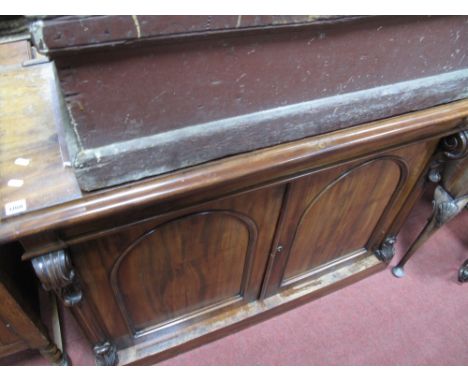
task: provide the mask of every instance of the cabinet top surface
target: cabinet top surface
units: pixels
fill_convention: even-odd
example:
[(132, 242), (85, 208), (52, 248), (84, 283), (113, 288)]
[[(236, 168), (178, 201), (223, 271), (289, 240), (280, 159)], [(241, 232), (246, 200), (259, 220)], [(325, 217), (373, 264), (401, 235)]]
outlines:
[[(11, 44), (0, 44), (0, 102), (2, 106), (0, 116), (0, 196), (2, 207), (0, 218), (1, 223), (8, 217), (58, 204), (78, 198), (81, 194), (72, 169), (66, 166), (66, 160), (59, 144), (61, 120), (55, 99), (55, 79), (51, 64), (34, 65), (24, 67), (20, 64), (29, 60), (28, 46), (24, 40)], [(12, 49), (16, 54), (12, 55)]]

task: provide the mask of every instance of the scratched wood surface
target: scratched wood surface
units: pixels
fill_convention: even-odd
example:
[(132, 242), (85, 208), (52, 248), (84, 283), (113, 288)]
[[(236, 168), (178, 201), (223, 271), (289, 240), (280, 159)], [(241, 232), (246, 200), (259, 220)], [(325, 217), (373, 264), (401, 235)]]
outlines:
[(22, 40), (9, 43), (0, 44), (0, 66), (13, 65), (17, 65), (23, 61), (31, 58), (31, 51), (29, 43), (25, 40)]
[(62, 119), (60, 115), (59, 100), (57, 95), (54, 68), (50, 62), (27, 67), (22, 67), (21, 62), (31, 59), (23, 43), (11, 43), (11, 55), (7, 54), (9, 44), (1, 44), (0, 65), (0, 201), (1, 205), (0, 220), (30, 211), (38, 210), (78, 198), (81, 194), (72, 169), (64, 167), (58, 133)]
[[(160, 174), (221, 158), (283, 143), (466, 98), (468, 91), (468, 57), (466, 53), (468, 26), (467, 17), (375, 17), (315, 21), (308, 18), (265, 19), (203, 16), (193, 17), (117, 16), (44, 20), (36, 34), (41, 37), (35, 44), (56, 63), (64, 95), (75, 123), (73, 159), (80, 187), (87, 192)], [(245, 30), (248, 25), (257, 25), (256, 30)], [(287, 29), (283, 22), (293, 22)]]
[[(296, 27), (306, 24), (325, 24), (330, 21), (347, 21), (351, 19), (362, 19), (370, 16), (352, 16), (272, 15), (135, 15), (108, 16), (47, 16), (44, 20), (47, 30), (45, 34), (33, 33), (37, 46), (44, 52), (54, 53), (58, 51), (83, 47), (101, 46), (107, 44), (114, 46), (124, 45), (129, 41), (175, 37), (208, 33), (212, 34), (243, 30), (253, 30), (261, 28), (284, 27)], [(33, 29), (41, 29), (39, 25)]]

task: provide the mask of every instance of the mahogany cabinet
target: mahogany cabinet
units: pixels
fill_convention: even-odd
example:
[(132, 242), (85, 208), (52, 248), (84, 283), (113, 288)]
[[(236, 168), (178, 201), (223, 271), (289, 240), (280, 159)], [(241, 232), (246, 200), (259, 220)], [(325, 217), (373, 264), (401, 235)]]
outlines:
[(30, 25), (31, 36), (0, 45), (0, 63), (7, 57), (0, 73), (0, 98), (8, 112), (0, 112), (0, 190), (1, 204), (0, 243), (21, 242), (23, 262), (31, 262), (44, 290), (55, 292), (64, 306), (70, 308), (89, 341), (99, 365), (153, 363), (316, 298), (384, 269), (392, 258), (397, 233), (422, 190), (434, 161), (445, 155), (461, 155), (466, 152), (468, 62), (462, 50), (466, 47), (466, 17), (340, 17), (334, 18), (230, 16), (168, 17), (93, 16), (40, 18)]
[[(55, 292), (65, 306), (71, 309), (93, 348), (97, 364), (134, 364), (155, 362), (330, 292), (385, 268), (392, 257), (395, 237), (422, 189), (441, 140), (448, 143), (439, 147), (450, 152), (466, 151), (466, 145), (456, 143), (466, 128), (468, 101), (454, 103), (283, 144), (104, 190), (70, 197), (69, 201), (57, 201), (55, 194), (46, 195), (50, 206), (36, 209), (32, 197), (31, 211), (7, 218), (0, 227), (1, 242), (19, 241), (24, 249), (23, 260), (31, 262), (44, 289)], [(64, 174), (56, 184), (57, 190), (70, 189), (70, 169), (61, 167)], [(42, 170), (33, 167), (22, 171), (33, 171), (35, 183)]]
[[(393, 244), (389, 228), (427, 164), (438, 140), (429, 140), (317, 170), (311, 169), (278, 182), (177, 211), (145, 218), (143, 222), (133, 221), (92, 238), (69, 246), (67, 251), (86, 297), (94, 308), (93, 318), (99, 317), (104, 330), (119, 349), (130, 348), (151, 339), (154, 351), (165, 348), (171, 340), (184, 339), (180, 331), (192, 328), (188, 336), (197, 336), (195, 327), (221, 325), (226, 315), (243, 315), (250, 309), (254, 310), (270, 296), (315, 282), (323, 275), (333, 275), (335, 271), (363, 261), (380, 264), (374, 253), (386, 240)], [(392, 251), (380, 260), (390, 261)], [(39, 265), (41, 257), (32, 261)]]

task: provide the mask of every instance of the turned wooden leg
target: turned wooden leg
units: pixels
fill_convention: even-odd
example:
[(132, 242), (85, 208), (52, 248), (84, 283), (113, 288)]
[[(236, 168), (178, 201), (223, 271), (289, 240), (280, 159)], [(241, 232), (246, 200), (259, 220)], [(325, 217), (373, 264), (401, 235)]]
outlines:
[(39, 350), (42, 356), (55, 365), (69, 365), (70, 362), (66, 354), (63, 354), (54, 341), (52, 340), (46, 327), (40, 319), (25, 301), (24, 302), (19, 293), (12, 294), (3, 281), (6, 281), (6, 276), (2, 274), (2, 282), (0, 282), (0, 302), (2, 305), (2, 309), (0, 313), (0, 325), (9, 332), (13, 333), (22, 340), (27, 347), (31, 349)]
[[(61, 300), (65, 306), (69, 307), (85, 333), (89, 341), (94, 345), (93, 350), (97, 365), (115, 365), (119, 362), (115, 346), (108, 340), (108, 336), (94, 307), (91, 301), (84, 299), (82, 288), (80, 288), (79, 281), (68, 254), (65, 250), (59, 250), (32, 259), (33, 267), (45, 290), (52, 290)], [(49, 348), (49, 354), (54, 354), (54, 350)]]
[(446, 223), (451, 220), (461, 212), (468, 202), (468, 195), (455, 199), (440, 185), (436, 187), (434, 194), (433, 207), (433, 212), (426, 225), (400, 261), (392, 270), (393, 276), (400, 278), (404, 276), (404, 266), (413, 255), (425, 242), (430, 236)]
[(47, 346), (39, 349), (40, 352), (42, 356), (48, 360), (53, 364), (59, 366), (70, 366), (71, 364), (70, 360), (67, 354), (66, 353), (62, 353), (58, 347), (53, 343), (51, 343)]

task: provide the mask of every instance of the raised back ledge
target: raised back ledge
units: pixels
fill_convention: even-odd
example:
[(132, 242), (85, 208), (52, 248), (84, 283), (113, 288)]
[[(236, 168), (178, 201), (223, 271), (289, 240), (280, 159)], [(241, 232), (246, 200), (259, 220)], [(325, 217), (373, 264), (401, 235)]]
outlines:
[[(350, 17), (268, 16), (264, 19), (253, 16), (179, 16), (169, 17), (123, 16), (48, 17), (38, 24), (38, 33), (50, 57), (55, 58), (62, 87), (74, 128), (66, 132), (76, 174), (81, 189), (88, 192), (174, 171), (207, 162), (364, 123), (451, 102), (468, 97), (468, 70), (462, 56), (463, 31), (466, 27), (465, 18), (418, 17)], [(218, 55), (224, 52), (224, 41), (232, 38), (240, 59), (249, 55), (249, 44), (256, 43), (269, 48), (252, 61), (264, 64), (281, 44), (295, 47), (291, 52), (293, 57), (300, 57), (308, 51), (309, 70), (327, 75), (331, 80), (297, 70), (281, 61), (278, 67), (287, 69), (286, 73), (275, 69), (271, 86), (283, 89), (279, 92), (266, 91), (270, 78), (262, 77), (256, 68), (263, 65), (241, 65), (243, 74), (223, 77), (224, 66), (208, 66), (223, 80), (211, 82), (209, 74), (194, 82), (191, 77), (177, 75), (184, 68), (177, 66), (176, 74), (170, 71), (188, 51), (200, 54), (203, 60), (191, 68), (199, 75), (209, 63), (222, 61), (207, 53), (213, 50)], [(234, 103), (234, 92), (242, 93), (234, 78), (248, 78), (251, 74), (262, 85), (246, 85), (245, 96), (238, 96)], [(127, 92), (118, 92), (122, 85), (114, 81), (115, 73), (127, 73)], [(205, 35), (216, 36), (208, 44), (187, 37)], [(360, 62), (370, 51), (380, 52), (365, 65)], [(337, 47), (350, 46), (355, 55), (347, 56)], [(420, 57), (407, 64), (401, 57)], [(404, 44), (390, 42), (396, 35)], [(354, 77), (360, 79), (340, 88)], [(334, 63), (325, 69), (326, 58)], [(161, 42), (166, 39), (166, 43), (151, 45), (152, 40)], [(198, 63), (189, 55), (187, 63)], [(175, 51), (166, 59), (167, 49)], [(152, 70), (152, 75), (139, 76), (147, 71)], [(448, 47), (440, 54), (439, 45)], [(295, 35), (294, 42), (288, 40), (290, 35)], [(164, 80), (172, 76), (169, 86)], [(102, 86), (91, 85), (99, 80)], [(296, 85), (280, 87), (289, 82)], [(315, 62), (314, 57), (326, 57)], [(239, 35), (251, 29), (252, 33)], [(228, 36), (219, 33), (234, 33)], [(283, 79), (293, 77), (290, 82)]]
[[(362, 157), (363, 153), (369, 156), (390, 148), (409, 144), (415, 140), (434, 139), (451, 134), (459, 130), (458, 124), (468, 116), (468, 99), (434, 108), (384, 120), (370, 123), (339, 131), (276, 146), (216, 161), (164, 175), (91, 193), (85, 193), (80, 197), (70, 201), (6, 219), (0, 226), (0, 243), (11, 241), (48, 231), (82, 225), (111, 216), (116, 216), (126, 211), (126, 217), (130, 213), (139, 213), (139, 220), (177, 208), (181, 208), (201, 203), (214, 198), (218, 198), (281, 181), (296, 174), (313, 171), (349, 160)], [(368, 152), (371, 144), (372, 151)]]
[(446, 73), (397, 83), (274, 108), (252, 113), (177, 129), (152, 135), (114, 143), (96, 148), (83, 149), (75, 152), (75, 159), (73, 163), (78, 182), (82, 190), (91, 191), (170, 172), (236, 154), (243, 153), (322, 134), (368, 122), (448, 103), (468, 97), (468, 68)]

